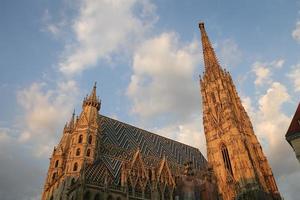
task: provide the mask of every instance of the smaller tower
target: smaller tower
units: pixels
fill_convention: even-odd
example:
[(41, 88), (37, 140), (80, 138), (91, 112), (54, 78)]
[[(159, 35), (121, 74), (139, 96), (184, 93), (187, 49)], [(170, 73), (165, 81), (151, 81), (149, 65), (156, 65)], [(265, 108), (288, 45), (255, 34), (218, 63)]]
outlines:
[(292, 147), (295, 152), (297, 158), (300, 163), (300, 104), (299, 102), (298, 107), (291, 122), (285, 137), (286, 137), (286, 139)]
[(71, 140), (70, 149), (68, 156), (67, 167), (66, 174), (77, 177), (80, 175), (80, 171), (84, 165), (84, 164), (88, 163), (92, 163), (94, 161), (95, 155), (96, 140), (98, 129), (98, 123), (97, 123), (99, 112), (101, 106), (101, 102), (97, 96), (96, 91), (96, 82), (91, 92), (91, 93), (84, 98), (82, 106), (82, 111), (80, 115), (76, 121), (76, 126), (73, 132)]

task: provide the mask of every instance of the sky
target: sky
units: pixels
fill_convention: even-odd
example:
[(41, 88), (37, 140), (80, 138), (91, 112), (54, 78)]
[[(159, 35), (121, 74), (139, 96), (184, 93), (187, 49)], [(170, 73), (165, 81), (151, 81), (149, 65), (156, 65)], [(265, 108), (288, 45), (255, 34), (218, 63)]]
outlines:
[(95, 81), (97, 82), (97, 91), (102, 101), (101, 115), (102, 114), (199, 148), (206, 157), (205, 137), (202, 122), (202, 106), (200, 94), (199, 75), (204, 71), (198, 23), (200, 20), (205, 22), (206, 30), (213, 44), (222, 67), (230, 71), (238, 92), (251, 119), (256, 133), (271, 166), (282, 196), (287, 200), (293, 200), (300, 196), (300, 166), (291, 147), (285, 140), (285, 134), (299, 101), (300, 87), (300, 0), (254, 0), (250, 1), (194, 0), (187, 1), (159, 0), (30, 0), (26, 1), (8, 0), (0, 0), (0, 91), (1, 95), (0, 112), (0, 195), (3, 200), (25, 199), (23, 200), (40, 199), (52, 149), (61, 137), (64, 124), (69, 120), (74, 109), (80, 114), (83, 97), (90, 92)]

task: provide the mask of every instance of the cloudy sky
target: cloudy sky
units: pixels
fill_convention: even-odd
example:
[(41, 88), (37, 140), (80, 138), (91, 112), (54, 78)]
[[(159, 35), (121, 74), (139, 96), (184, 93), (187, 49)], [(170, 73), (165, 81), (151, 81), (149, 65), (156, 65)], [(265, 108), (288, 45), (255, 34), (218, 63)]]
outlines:
[(73, 109), (80, 113), (83, 98), (91, 89), (95, 80), (98, 84), (98, 93), (102, 101), (101, 113), (199, 148), (206, 155), (202, 121), (202, 108), (198, 76), (203, 72), (202, 52), (198, 27), (199, 19), (206, 23), (206, 29), (215, 48), (222, 66), (230, 71), (240, 95), (253, 123), (256, 132), (271, 165), (281, 193), (286, 200), (293, 200), (300, 196), (300, 167), (292, 150), (284, 136), (299, 101), (300, 87), (300, 1), (268, 0), (239, 1), (203, 0), (192, 1), (156, 0), (34, 0), (23, 1), (11, 0), (0, 0), (0, 91), (1, 95), (0, 112), (0, 195), (2, 200), (25, 199), (39, 199), (46, 174), (51, 150), (59, 140), (63, 126), (70, 117)]

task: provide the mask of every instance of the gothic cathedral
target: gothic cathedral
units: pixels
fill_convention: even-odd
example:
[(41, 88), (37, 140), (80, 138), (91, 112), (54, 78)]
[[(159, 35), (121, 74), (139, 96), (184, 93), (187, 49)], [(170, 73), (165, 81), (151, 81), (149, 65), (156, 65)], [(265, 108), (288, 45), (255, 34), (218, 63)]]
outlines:
[(100, 114), (101, 102), (96, 94), (96, 83), (89, 95), (84, 98), (82, 105), (82, 110), (79, 116), (73, 114), (69, 122), (65, 125), (60, 142), (54, 149), (51, 158), (42, 196), (42, 200), (179, 200), (277, 200), (281, 199), (278, 189), (269, 164), (255, 135), (249, 118), (241, 102), (229, 73), (221, 68), (205, 30), (204, 23), (199, 23), (204, 57), (205, 71), (200, 81), (203, 106), (203, 119), (207, 148), (207, 161), (198, 149), (116, 120)]

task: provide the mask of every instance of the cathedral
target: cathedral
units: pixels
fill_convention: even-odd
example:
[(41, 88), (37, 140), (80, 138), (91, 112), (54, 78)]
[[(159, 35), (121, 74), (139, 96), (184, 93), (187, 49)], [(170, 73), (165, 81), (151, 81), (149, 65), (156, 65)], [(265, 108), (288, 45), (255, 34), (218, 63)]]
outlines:
[(60, 142), (53, 150), (41, 200), (159, 200), (250, 200), (254, 199), (271, 200), (277, 200), (281, 199), (272, 171), (264, 154), (257, 138), (254, 133), (250, 120), (242, 104), (230, 74), (226, 70), (221, 68), (205, 30), (204, 23), (199, 22), (205, 69), (203, 74), (200, 78), (200, 83), (203, 106), (203, 119), (207, 150), (207, 161), (198, 149), (116, 120), (101, 114), (101, 102), (96, 94), (96, 83), (89, 95), (84, 98), (80, 115), (76, 117), (74, 112), (69, 122), (65, 125)]

